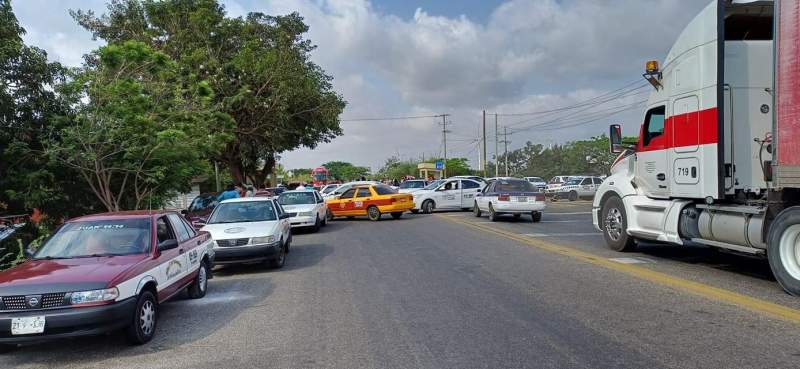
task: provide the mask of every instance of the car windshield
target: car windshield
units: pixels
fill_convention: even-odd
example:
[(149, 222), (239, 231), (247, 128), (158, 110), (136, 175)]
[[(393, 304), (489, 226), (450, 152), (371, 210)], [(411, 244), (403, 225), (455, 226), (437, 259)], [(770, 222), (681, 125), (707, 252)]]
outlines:
[(437, 180), (430, 183), (430, 184), (423, 188), (426, 190), (433, 190), (437, 188), (438, 186), (444, 182), (444, 180)]
[(495, 189), (496, 192), (532, 192), (536, 191), (530, 182), (522, 180), (498, 180)]
[(582, 179), (578, 178), (580, 179), (571, 179), (564, 183), (565, 186), (574, 185), (578, 185), (581, 183)]
[(399, 187), (400, 189), (419, 188), (424, 188), (425, 186), (425, 182), (423, 181), (407, 181), (402, 183), (401, 183)]
[(207, 224), (248, 222), (273, 221), (277, 219), (274, 208), (271, 201), (248, 201), (246, 202), (237, 202), (223, 203), (218, 205)]
[(278, 203), (282, 205), (292, 205), (309, 204), (313, 204), (316, 202), (316, 198), (312, 192), (285, 192), (278, 197)]
[(205, 195), (201, 195), (196, 197), (192, 202), (189, 208), (189, 211), (197, 211), (205, 209), (212, 207), (216, 205), (218, 196), (214, 194), (209, 194)]
[(73, 258), (96, 256), (109, 256), (139, 254), (146, 253), (151, 248), (151, 222), (149, 218), (141, 219), (123, 219), (69, 222), (64, 225), (40, 247), (33, 259)]

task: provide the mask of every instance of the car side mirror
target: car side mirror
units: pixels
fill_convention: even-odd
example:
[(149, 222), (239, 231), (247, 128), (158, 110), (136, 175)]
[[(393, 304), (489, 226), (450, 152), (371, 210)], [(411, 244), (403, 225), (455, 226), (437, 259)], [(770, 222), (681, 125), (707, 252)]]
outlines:
[(201, 228), (207, 225), (205, 222), (199, 221), (197, 221), (192, 223), (195, 227), (196, 228)]
[(186, 214), (187, 216), (189, 212), (188, 209), (184, 209), (180, 211), (181, 214), (185, 216)]
[(178, 247), (178, 243), (176, 239), (169, 239), (159, 243), (157, 249), (161, 252), (173, 249)]
[(609, 148), (610, 152), (616, 154), (621, 153), (624, 149), (622, 142), (622, 138), (621, 125), (617, 124), (614, 124), (609, 126)]

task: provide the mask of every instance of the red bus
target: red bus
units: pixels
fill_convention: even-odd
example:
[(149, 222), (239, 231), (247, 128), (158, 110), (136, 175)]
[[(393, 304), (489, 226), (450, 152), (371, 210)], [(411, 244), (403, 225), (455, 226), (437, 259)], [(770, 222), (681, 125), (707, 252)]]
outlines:
[(329, 171), (324, 167), (317, 167), (312, 170), (311, 173), (314, 188), (315, 187), (320, 187), (325, 185), (329, 183), (330, 179)]

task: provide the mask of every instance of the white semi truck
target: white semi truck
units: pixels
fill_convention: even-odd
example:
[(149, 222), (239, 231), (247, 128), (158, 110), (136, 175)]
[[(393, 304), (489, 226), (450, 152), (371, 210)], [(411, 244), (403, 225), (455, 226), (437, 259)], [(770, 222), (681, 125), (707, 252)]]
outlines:
[(611, 174), (599, 188), (593, 204), (593, 223), (604, 235), (607, 244), (614, 250), (627, 251), (635, 247), (638, 240), (651, 240), (682, 245), (690, 242), (766, 258), (778, 282), (790, 294), (800, 296), (800, 0), (751, 1), (739, 0), (715, 0), (700, 12), (685, 28), (661, 65), (655, 61), (648, 62), (643, 76), (653, 87), (643, 119), (638, 144), (623, 144), (620, 125), (610, 126), (611, 150), (620, 155), (612, 167)]

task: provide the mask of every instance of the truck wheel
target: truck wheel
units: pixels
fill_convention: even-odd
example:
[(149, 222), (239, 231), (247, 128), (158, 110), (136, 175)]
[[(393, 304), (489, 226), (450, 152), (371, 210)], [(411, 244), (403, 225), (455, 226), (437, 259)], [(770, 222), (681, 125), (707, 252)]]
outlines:
[(127, 339), (133, 344), (140, 345), (148, 342), (153, 338), (157, 325), (158, 309), (158, 305), (154, 295), (150, 290), (143, 290), (139, 295), (134, 313), (133, 320), (127, 329)]
[(531, 213), (532, 221), (532, 222), (537, 223), (541, 221), (542, 216), (542, 212), (540, 211), (535, 211)]
[(578, 200), (578, 193), (575, 191), (571, 191), (568, 196), (568, 200), (570, 201), (574, 201)]
[(206, 293), (209, 271), (208, 265), (206, 261), (202, 261), (198, 269), (198, 273), (193, 282), (187, 289), (189, 297), (193, 299), (198, 299), (204, 297)]
[(613, 250), (623, 252), (632, 251), (635, 247), (635, 239), (627, 234), (627, 220), (624, 206), (622, 200), (617, 196), (612, 196), (605, 201), (601, 209), (601, 219), (604, 238), (608, 246)]
[(788, 293), (794, 296), (800, 296), (800, 207), (795, 206), (785, 209), (777, 216), (770, 227), (767, 240), (768, 247), (767, 254), (769, 262), (772, 272), (783, 289)]
[(381, 213), (377, 207), (373, 205), (374, 206), (369, 206), (367, 209), (367, 213), (369, 220), (374, 221), (379, 221), (381, 217)]
[(478, 205), (476, 201), (473, 207), (473, 212), (475, 216), (475, 217), (479, 217), (482, 215), (481, 212), (480, 207), (479, 209)]
[(433, 201), (431, 200), (425, 200), (422, 205), (422, 212), (426, 214), (430, 214), (432, 213), (435, 206)]

